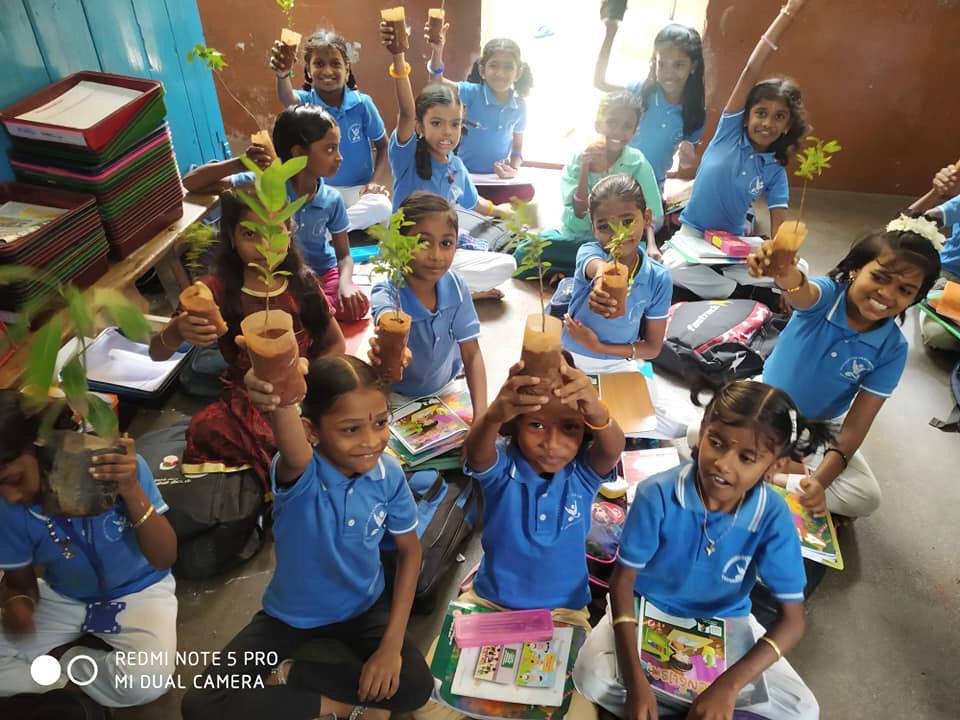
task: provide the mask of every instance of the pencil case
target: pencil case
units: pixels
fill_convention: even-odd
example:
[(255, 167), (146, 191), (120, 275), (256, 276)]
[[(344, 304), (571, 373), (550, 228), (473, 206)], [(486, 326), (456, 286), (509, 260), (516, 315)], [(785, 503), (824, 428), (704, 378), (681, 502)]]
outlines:
[(481, 613), (459, 616), (454, 619), (454, 641), (460, 648), (493, 645), (503, 645), (521, 642), (536, 642), (550, 640), (555, 632), (550, 611), (546, 609), (531, 609), (527, 610)]
[(705, 232), (705, 238), (709, 243), (718, 248), (725, 254), (732, 257), (747, 257), (751, 252), (751, 245), (737, 236), (725, 231), (715, 230), (709, 230)]

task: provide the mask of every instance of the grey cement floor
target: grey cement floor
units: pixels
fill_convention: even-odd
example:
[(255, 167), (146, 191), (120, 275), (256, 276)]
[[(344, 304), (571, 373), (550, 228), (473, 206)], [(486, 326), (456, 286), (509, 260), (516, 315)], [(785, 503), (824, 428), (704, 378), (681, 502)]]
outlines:
[[(879, 512), (841, 531), (840, 541), (846, 564), (844, 572), (830, 571), (809, 603), (806, 636), (789, 658), (820, 700), (823, 718), (956, 718), (960, 689), (960, 539), (957, 482), (960, 478), (960, 435), (941, 433), (927, 425), (932, 416), (946, 416), (951, 406), (946, 375), (952, 359), (929, 353), (920, 343), (916, 309), (910, 309), (903, 330), (910, 343), (910, 357), (901, 385), (879, 416), (863, 448), (885, 492)], [(216, 580), (179, 583), (179, 645), (181, 650), (220, 650), (257, 610), (274, 562), (270, 545), (248, 564)], [(852, 241), (872, 227), (879, 226), (908, 203), (905, 198), (810, 191), (805, 215), (812, 232), (803, 252), (815, 273), (828, 271)], [(536, 308), (536, 292), (526, 284), (513, 280), (505, 286), (506, 302), (479, 305), (482, 328), (481, 343), (493, 396), (520, 350), (520, 329), (526, 315)], [(117, 719), (177, 719), (182, 691), (174, 690), (150, 706), (116, 712)], [(170, 422), (196, 405), (176, 395), (163, 412), (142, 412), (134, 424), (134, 435)], [(475, 539), (465, 552), (466, 560), (452, 571), (440, 608), (457, 594), (458, 583), (479, 558), (479, 544)], [(409, 630), (425, 649), (439, 629), (442, 609), (427, 617), (412, 617)], [(538, 199), (543, 220), (559, 216), (554, 180), (545, 175)], [(180, 682), (188, 687), (199, 667), (180, 667)]]

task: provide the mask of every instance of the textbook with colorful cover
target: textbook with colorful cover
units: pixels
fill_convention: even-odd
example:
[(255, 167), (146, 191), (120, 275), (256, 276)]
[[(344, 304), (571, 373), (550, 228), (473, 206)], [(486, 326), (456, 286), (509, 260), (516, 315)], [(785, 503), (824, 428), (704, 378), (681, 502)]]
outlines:
[(626, 451), (621, 454), (619, 470), (619, 474), (627, 483), (627, 500), (628, 504), (632, 503), (638, 484), (650, 477), (675, 467), (681, 463), (676, 447), (669, 446), (665, 447)]
[[(431, 469), (440, 471), (461, 468), (460, 450), (464, 436), (458, 435), (425, 451), (418, 453), (412, 453), (392, 434), (388, 442), (388, 451), (393, 455), (406, 467), (420, 470)], [(465, 378), (459, 377), (452, 381), (436, 395), (448, 409), (469, 425), (473, 418), (472, 404)], [(404, 402), (400, 407), (407, 406), (409, 402)], [(398, 411), (394, 410), (393, 415)]]
[[(536, 670), (554, 662), (552, 686), (547, 688), (516, 684), (523, 658), (523, 643), (498, 646), (499, 650), (478, 647), (461, 649), (456, 645), (453, 635), (453, 618), (459, 615), (494, 611), (468, 603), (453, 601), (449, 605), (444, 619), (431, 665), (431, 671), (435, 680), (434, 699), (462, 714), (483, 720), (562, 720), (568, 712), (574, 689), (572, 674), (577, 655), (587, 636), (585, 629), (579, 627), (559, 626), (547, 652), (532, 650), (526, 660), (530, 675), (523, 678), (522, 683), (546, 682)], [(457, 693), (453, 686), (459, 668), (461, 677), (457, 687), (462, 689), (462, 683), (490, 685), (506, 691), (514, 700), (506, 701)], [(545, 693), (559, 693), (559, 705), (544, 704)], [(551, 651), (554, 659), (548, 661)], [(486, 677), (475, 678), (478, 673)]]
[(391, 416), (390, 429), (391, 433), (411, 455), (420, 455), (438, 447), (449, 450), (453, 441), (461, 441), (469, 429), (467, 423), (435, 395), (414, 400), (395, 410)]
[(768, 483), (769, 487), (783, 497), (786, 501), (801, 543), (802, 556), (833, 569), (842, 570), (844, 566), (831, 514), (828, 511), (824, 517), (815, 517), (801, 505), (798, 495), (772, 483)]

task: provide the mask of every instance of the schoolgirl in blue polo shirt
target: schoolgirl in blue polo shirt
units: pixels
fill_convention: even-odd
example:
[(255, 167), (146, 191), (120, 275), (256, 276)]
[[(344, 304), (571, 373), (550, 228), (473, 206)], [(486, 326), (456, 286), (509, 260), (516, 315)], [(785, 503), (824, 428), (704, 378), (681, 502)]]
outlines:
[[(38, 419), (21, 411), (19, 392), (4, 389), (0, 394), (0, 569), (5, 573), (0, 598), (2, 625), (0, 632), (0, 709), (5, 717), (28, 717), (59, 705), (58, 718), (77, 711), (84, 717), (102, 717), (96, 706), (123, 707), (148, 703), (166, 693), (175, 664), (177, 603), (174, 580), (169, 570), (176, 558), (176, 536), (164, 515), (167, 509), (146, 463), (137, 455), (133, 441), (125, 437), (119, 441), (125, 453), (110, 452), (93, 458), (92, 477), (101, 482), (115, 482), (119, 493), (115, 505), (102, 514), (85, 518), (48, 514), (44, 509), (44, 479), (54, 468), (53, 449), (37, 447)], [(70, 644), (89, 633), (104, 641), (110, 649), (70, 648), (59, 658), (64, 669), (70, 664), (81, 695), (59, 691), (67, 685), (66, 672), (51, 685), (37, 684), (31, 673), (31, 662), (58, 647)], [(125, 664), (118, 654), (145, 650), (152, 659), (134, 665)], [(6, 701), (10, 695), (45, 694)], [(42, 580), (35, 573), (36, 565), (44, 568)], [(86, 659), (70, 663), (82, 654), (90, 658), (95, 668)], [(116, 682), (125, 675), (130, 682)]]
[[(245, 382), (259, 408), (270, 415), (278, 450), (272, 469), (276, 568), (263, 598), (263, 608), (222, 652), (239, 660), (234, 666), (223, 663), (208, 668), (201, 686), (220, 689), (192, 689), (183, 700), (184, 720), (214, 717), (242, 718), (335, 716), (387, 720), (392, 712), (409, 712), (425, 704), (434, 686), (423, 656), (405, 634), (421, 559), (415, 502), (399, 464), (384, 452), (389, 435), (387, 401), (374, 368), (351, 355), (314, 360), (307, 371), (307, 390), (301, 409), (297, 403), (280, 407), (270, 385), (249, 373)], [(305, 642), (321, 637), (336, 638), (353, 653), (354, 662), (341, 657), (309, 661), (290, 659)], [(392, 598), (386, 593), (379, 545), (388, 532), (398, 548), (398, 562)], [(229, 677), (259, 677), (262, 682), (250, 689), (230, 688)], [(272, 654), (282, 659), (275, 667), (249, 657), (247, 651)]]
[(648, 76), (645, 80), (630, 83), (624, 87), (609, 83), (606, 79), (609, 56), (620, 22), (612, 18), (606, 20), (606, 35), (598, 55), (593, 83), (601, 91), (610, 92), (626, 89), (643, 101), (643, 116), (630, 145), (641, 151), (653, 167), (661, 192), (680, 143), (697, 144), (702, 134), (705, 116), (704, 63), (701, 37), (695, 29), (677, 24), (668, 24), (655, 37)]
[[(534, 84), (531, 69), (522, 59), (519, 44), (507, 38), (495, 38), (485, 44), (480, 58), (476, 59), (465, 82), (455, 82), (444, 78), (443, 48), (449, 23), (444, 24), (438, 36), (439, 43), (430, 43), (429, 21), (425, 28), (425, 40), (431, 45), (432, 55), (427, 67), (432, 82), (439, 82), (456, 88), (464, 107), (468, 129), (463, 135), (457, 152), (470, 172), (476, 174), (495, 174), (502, 178), (515, 178), (522, 163), (522, 145), (526, 122), (525, 98)], [(528, 184), (505, 186), (479, 186), (478, 193), (495, 203), (507, 202), (514, 198), (527, 202), (534, 197), (534, 187)]]
[[(410, 225), (403, 227), (402, 233), (418, 236), (426, 245), (410, 263), (411, 272), (405, 277), (405, 284), (398, 290), (389, 279), (376, 283), (371, 294), (374, 322), (383, 314), (396, 309), (398, 296), (401, 310), (412, 317), (407, 346), (410, 356), (401, 381), (392, 387), (393, 392), (412, 397), (434, 394), (463, 372), (468, 386), (475, 416), (483, 412), (487, 405), (486, 371), (479, 345), (480, 323), (468, 288), (462, 277), (450, 269), (456, 251), (458, 224), (456, 209), (439, 195), (416, 191), (406, 198), (400, 208)], [(378, 346), (375, 336), (371, 341), (370, 357), (372, 364), (379, 365)]]
[[(617, 565), (610, 582), (611, 613), (602, 619), (581, 650), (573, 675), (579, 692), (621, 717), (649, 718), (655, 714), (657, 701), (639, 663), (634, 596), (643, 596), (662, 611), (681, 618), (716, 618), (749, 623), (757, 643), (694, 700), (689, 717), (731, 717), (737, 693), (764, 671), (772, 704), (749, 709), (770, 718), (818, 717), (818, 703), (783, 657), (803, 636), (805, 574), (797, 534), (786, 502), (763, 483), (786, 468), (791, 457), (799, 457), (830, 439), (826, 424), (806, 422), (785, 392), (754, 381), (737, 381), (722, 388), (707, 406), (692, 464), (666, 471), (640, 484), (624, 525)], [(750, 613), (750, 593), (759, 576), (781, 604), (781, 615), (766, 634)], [(600, 656), (615, 651), (620, 673)]]
[(803, 482), (803, 503), (815, 513), (831, 512), (854, 517), (871, 513), (880, 505), (880, 486), (858, 450), (881, 407), (897, 386), (906, 362), (908, 345), (895, 320), (909, 307), (924, 298), (940, 273), (941, 264), (937, 248), (942, 239), (932, 221), (903, 217), (888, 224), (886, 231), (873, 232), (857, 242), (827, 277), (808, 279), (794, 264), (782, 269), (772, 263), (772, 241), (767, 241), (750, 260), (751, 273), (770, 275), (787, 294), (795, 311), (764, 366), (763, 380), (786, 391), (806, 416), (840, 423), (836, 443), (821, 456), (805, 459), (813, 474)]
[(291, 81), (294, 58), (278, 40), (274, 44), (270, 63), (277, 76), (277, 94), (283, 106), (316, 105), (328, 111), (341, 130), (340, 149), (343, 160), (339, 170), (328, 180), (344, 197), (352, 229), (364, 229), (374, 224), (386, 222), (390, 212), (386, 183), (389, 172), (386, 132), (381, 116), (371, 97), (358, 91), (352, 65), (358, 59), (356, 48), (331, 29), (320, 29), (305, 41), (303, 50), (304, 72), (303, 89), (294, 89)]
[[(778, 227), (785, 220), (789, 197), (788, 179), (785, 168), (808, 129), (800, 89), (788, 78), (775, 78), (758, 82), (766, 62), (778, 46), (781, 36), (807, 0), (789, 0), (756, 45), (726, 104), (715, 134), (701, 158), (690, 200), (681, 214), (681, 233), (701, 237), (707, 230), (722, 230), (736, 235), (751, 234), (746, 214), (760, 195), (764, 195), (770, 212), (770, 236), (775, 236)], [(671, 269), (675, 283), (706, 299), (727, 298), (748, 277), (744, 268), (736, 266), (721, 274), (706, 266), (689, 264), (676, 250), (670, 249), (664, 255), (664, 264)]]

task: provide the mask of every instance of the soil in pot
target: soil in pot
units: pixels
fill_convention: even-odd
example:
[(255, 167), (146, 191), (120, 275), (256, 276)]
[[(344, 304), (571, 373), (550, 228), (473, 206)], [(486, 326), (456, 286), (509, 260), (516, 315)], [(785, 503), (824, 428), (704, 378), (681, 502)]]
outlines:
[(69, 431), (54, 431), (37, 453), (42, 465), (49, 469), (41, 474), (41, 503), (45, 514), (81, 517), (100, 515), (115, 505), (119, 484), (115, 481), (98, 481), (89, 474), (94, 456), (110, 453), (125, 453), (126, 449), (98, 436)]
[(191, 315), (204, 318), (209, 323), (215, 326), (217, 337), (224, 335), (228, 329), (227, 325), (223, 318), (219, 307), (214, 300), (212, 293), (206, 285), (198, 281), (185, 289), (180, 293), (179, 300), (182, 307)]
[(604, 262), (599, 274), (601, 289), (617, 302), (617, 306), (608, 317), (612, 318), (624, 316), (625, 306), (629, 288), (629, 271), (626, 265), (618, 262)]
[(280, 397), (280, 406), (300, 401), (306, 393), (306, 381), (299, 367), (299, 349), (293, 329), (293, 319), (290, 314), (280, 310), (254, 312), (241, 320), (241, 329), (256, 377), (273, 384), (274, 393)]

